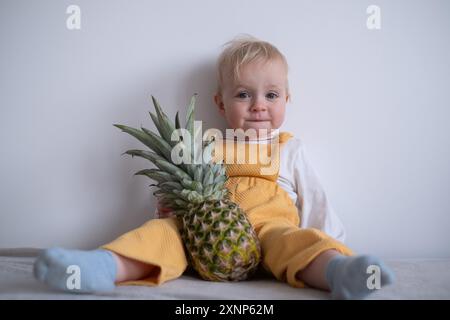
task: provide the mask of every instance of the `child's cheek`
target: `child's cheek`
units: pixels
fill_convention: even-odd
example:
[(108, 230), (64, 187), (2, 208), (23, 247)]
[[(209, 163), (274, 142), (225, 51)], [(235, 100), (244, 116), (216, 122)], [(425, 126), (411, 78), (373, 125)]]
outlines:
[(282, 124), (283, 123), (285, 118), (285, 114), (284, 110), (279, 110), (278, 112), (272, 115), (272, 122), (274, 127), (279, 128)]

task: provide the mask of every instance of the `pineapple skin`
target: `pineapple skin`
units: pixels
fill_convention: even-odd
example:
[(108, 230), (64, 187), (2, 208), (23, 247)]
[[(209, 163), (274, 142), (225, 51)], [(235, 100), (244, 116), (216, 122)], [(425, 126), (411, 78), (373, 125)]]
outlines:
[(243, 211), (237, 204), (227, 198), (219, 200), (208, 200), (198, 206), (193, 207), (186, 214), (178, 216), (182, 224), (181, 236), (185, 245), (188, 258), (192, 266), (204, 280), (225, 282), (230, 281), (241, 281), (250, 278), (256, 270), (261, 258), (261, 249), (259, 241), (255, 232)]

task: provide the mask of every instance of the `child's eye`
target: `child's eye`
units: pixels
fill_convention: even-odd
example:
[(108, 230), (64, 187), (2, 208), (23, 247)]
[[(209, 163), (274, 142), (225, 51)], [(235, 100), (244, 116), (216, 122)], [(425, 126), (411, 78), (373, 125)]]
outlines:
[(274, 99), (278, 97), (279, 96), (275, 93), (271, 92), (272, 93), (269, 93), (265, 96), (270, 99)]
[[(245, 91), (241, 91), (243, 92), (239, 92), (236, 97), (240, 98), (241, 99), (245, 99), (250, 97), (249, 93)], [(267, 98), (271, 100), (274, 99), (278, 97), (278, 94), (273, 92), (271, 92), (267, 94), (266, 97)]]
[(244, 99), (248, 97), (248, 93), (246, 92), (239, 92), (237, 96), (239, 98)]

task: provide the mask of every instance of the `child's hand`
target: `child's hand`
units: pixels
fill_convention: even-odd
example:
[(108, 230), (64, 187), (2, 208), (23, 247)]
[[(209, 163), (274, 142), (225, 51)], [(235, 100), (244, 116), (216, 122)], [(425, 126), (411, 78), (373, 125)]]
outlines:
[(172, 210), (171, 209), (162, 207), (162, 206), (158, 200), (157, 205), (157, 212), (158, 218), (167, 218), (172, 216), (173, 214)]

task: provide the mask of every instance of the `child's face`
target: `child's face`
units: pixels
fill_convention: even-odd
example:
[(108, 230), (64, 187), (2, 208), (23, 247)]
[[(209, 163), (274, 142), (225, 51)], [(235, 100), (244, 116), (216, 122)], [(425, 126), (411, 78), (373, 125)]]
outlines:
[(287, 89), (287, 71), (285, 65), (278, 59), (265, 62), (253, 62), (241, 68), (240, 73), (240, 79), (235, 82), (231, 76), (224, 79), (223, 89), (221, 94), (216, 94), (214, 98), (220, 112), (224, 117), (231, 128), (236, 129), (240, 128), (244, 130), (251, 129), (267, 129), (268, 134), (272, 129), (277, 129), (283, 124), (285, 113), (285, 107), (288, 100)]

